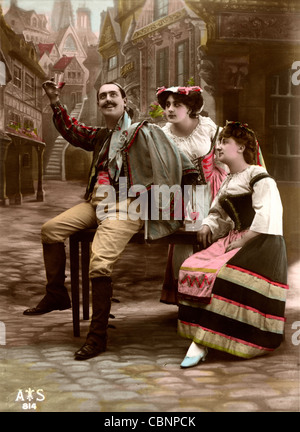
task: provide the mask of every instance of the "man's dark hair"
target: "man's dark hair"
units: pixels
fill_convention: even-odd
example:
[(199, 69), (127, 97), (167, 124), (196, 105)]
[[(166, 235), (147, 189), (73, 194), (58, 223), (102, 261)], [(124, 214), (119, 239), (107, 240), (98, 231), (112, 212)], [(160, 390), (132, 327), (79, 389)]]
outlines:
[(99, 100), (99, 91), (100, 89), (103, 85), (112, 84), (118, 87), (120, 91), (122, 97), (124, 98), (126, 97), (126, 93), (124, 89), (121, 85), (114, 81), (109, 81), (111, 82), (107, 82), (102, 84), (101, 85), (97, 91), (97, 103)]
[(124, 89), (121, 85), (114, 81), (110, 81), (110, 82), (105, 83), (102, 85), (107, 84), (112, 84), (116, 85), (119, 89), (123, 98), (127, 97), (126, 96), (126, 93)]

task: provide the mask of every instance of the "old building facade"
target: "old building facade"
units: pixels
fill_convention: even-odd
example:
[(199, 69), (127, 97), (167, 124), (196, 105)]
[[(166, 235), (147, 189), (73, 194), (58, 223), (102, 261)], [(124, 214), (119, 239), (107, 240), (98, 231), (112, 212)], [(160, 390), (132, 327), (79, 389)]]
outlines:
[(280, 2), (269, 0), (250, 2), (246, 0), (235, 2), (186, 0), (187, 5), (206, 22), (207, 34), (207, 43), (197, 48), (199, 74), (202, 83), (215, 99), (216, 117), (221, 125), (227, 120), (237, 120), (248, 123), (255, 130), (263, 152), (268, 171), (277, 181), (284, 207), (284, 234), (289, 247), (298, 248), (300, 243), (300, 221), (299, 217), (300, 199), (300, 80), (293, 79), (300, 55), (300, 5), (298, 1)]
[[(45, 79), (54, 78), (55, 81), (65, 81), (65, 86), (60, 99), (67, 107), (70, 113), (77, 116), (84, 112), (86, 121), (89, 122), (90, 112), (95, 119), (95, 99), (91, 91), (90, 78), (94, 79), (95, 69), (99, 70), (99, 61), (93, 54), (93, 50), (97, 55), (97, 46), (98, 38), (91, 30), (91, 11), (85, 7), (79, 7), (74, 15), (72, 0), (56, 0), (53, 5), (51, 20), (47, 23), (46, 17), (35, 13), (34, 10), (26, 11), (18, 6), (17, 0), (11, 0), (10, 7), (5, 16), (6, 23), (18, 34), (23, 35), (25, 39), (30, 40), (37, 53), (39, 63), (45, 74)], [(67, 178), (81, 178), (89, 159), (79, 171), (77, 164), (71, 162), (76, 153), (68, 149), (68, 143), (60, 139), (51, 119), (52, 113), (47, 99), (44, 95), (42, 99), (43, 110), (43, 130), (41, 135), (47, 144), (44, 154), (44, 172), (45, 178), (54, 178), (63, 180)], [(65, 162), (67, 157), (71, 158), (70, 164)]]
[(41, 84), (45, 78), (44, 72), (39, 66), (34, 45), (26, 42), (23, 35), (18, 35), (6, 24), (0, 7), (0, 24), (1, 55), (6, 65), (6, 69), (8, 73), (1, 100), (4, 116), (2, 127), (2, 133), (9, 137), (10, 141), (1, 139), (1, 169), (6, 174), (1, 176), (1, 204), (15, 203), (19, 205), (22, 201), (23, 194), (36, 194), (36, 200), (43, 201), (42, 177), (43, 171), (43, 155), (45, 144), (42, 139), (42, 96)]
[[(85, 7), (79, 9), (75, 21), (70, 0), (58, 0), (54, 3), (61, 11), (52, 24), (55, 31), (39, 51), (42, 55), (40, 59), (49, 77), (61, 57), (70, 58), (75, 56), (82, 69), (87, 71), (82, 89), (82, 97), (85, 104), (81, 111), (87, 122), (92, 118), (92, 124), (102, 124), (102, 119), (97, 113), (95, 99), (96, 90), (102, 82), (116, 80), (125, 87), (136, 120), (146, 119), (163, 124), (163, 118), (152, 119), (150, 115), (150, 104), (155, 101), (156, 88), (162, 85), (184, 85), (191, 82), (203, 88), (206, 112), (217, 123), (222, 125), (229, 119), (248, 123), (257, 133), (258, 140), (262, 148), (268, 170), (278, 182), (285, 210), (285, 229), (287, 241), (299, 240), (299, 225), (300, 203), (299, 199), (300, 171), (300, 118), (299, 114), (300, 96), (300, 54), (299, 45), (300, 3), (296, 0), (279, 2), (274, 0), (114, 0), (114, 6), (102, 13), (97, 57), (93, 50), (95, 39), (90, 35), (90, 16)], [(70, 104), (80, 99), (77, 89)], [(28, 91), (32, 82), (26, 77)], [(57, 50), (59, 58), (54, 57), (54, 46)], [(65, 82), (70, 75), (64, 74)], [(31, 18), (35, 17), (31, 10)]]
[(115, 7), (109, 9), (103, 17), (99, 46), (99, 52), (104, 60), (104, 65), (101, 75), (101, 82), (116, 79), (123, 84), (137, 119), (149, 118), (149, 108), (155, 97), (157, 87), (164, 85), (185, 85), (191, 80), (199, 85), (195, 53), (205, 32), (205, 24), (182, 0), (164, 1), (152, 0), (129, 2), (115, 0)]
[(31, 41), (35, 44), (42, 43), (46, 43), (48, 39), (50, 33), (47, 24), (47, 17), (43, 14), (38, 14), (33, 10), (28, 11), (23, 9), (18, 6), (17, 0), (11, 0), (9, 9), (5, 15), (5, 19), (8, 25), (13, 29), (15, 33), (22, 34), (27, 42)]

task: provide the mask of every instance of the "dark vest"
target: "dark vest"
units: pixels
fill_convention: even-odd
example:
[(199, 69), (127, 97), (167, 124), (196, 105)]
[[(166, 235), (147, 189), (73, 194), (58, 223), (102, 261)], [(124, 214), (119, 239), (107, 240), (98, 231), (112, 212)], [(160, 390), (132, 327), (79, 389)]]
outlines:
[(273, 178), (267, 173), (261, 173), (252, 178), (250, 182), (251, 191), (245, 194), (235, 195), (226, 194), (220, 198), (220, 203), (222, 207), (233, 221), (235, 226), (234, 230), (242, 231), (250, 227), (255, 215), (255, 212), (252, 206), (252, 199), (253, 187), (256, 182), (264, 178), (268, 177)]
[(111, 133), (105, 128), (100, 128), (96, 135), (94, 139), (95, 144), (94, 145), (93, 159), (91, 165), (89, 174), (88, 183), (85, 194), (85, 199), (88, 199), (93, 189), (97, 179), (98, 169), (99, 164), (107, 157), (109, 148), (109, 144)]

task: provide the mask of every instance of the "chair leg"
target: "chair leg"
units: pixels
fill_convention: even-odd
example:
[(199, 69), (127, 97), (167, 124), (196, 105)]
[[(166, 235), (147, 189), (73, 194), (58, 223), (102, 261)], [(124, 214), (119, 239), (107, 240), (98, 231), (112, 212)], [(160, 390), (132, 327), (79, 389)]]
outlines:
[(79, 245), (78, 240), (75, 240), (71, 235), (70, 240), (70, 265), (71, 287), (72, 302), (73, 324), (73, 333), (75, 337), (80, 337), (80, 329), (79, 306)]
[(82, 293), (83, 315), (83, 319), (88, 321), (89, 317), (89, 301), (90, 291), (89, 268), (90, 249), (90, 245), (89, 241), (84, 241), (84, 239), (81, 243), (81, 260), (82, 282)]

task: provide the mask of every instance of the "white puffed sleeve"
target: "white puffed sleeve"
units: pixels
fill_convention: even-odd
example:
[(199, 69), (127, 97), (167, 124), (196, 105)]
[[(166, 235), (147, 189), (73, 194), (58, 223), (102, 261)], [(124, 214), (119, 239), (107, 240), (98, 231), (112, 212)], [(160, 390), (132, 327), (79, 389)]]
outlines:
[(256, 182), (253, 187), (252, 202), (253, 208), (255, 211), (255, 216), (249, 230), (261, 233), (276, 235), (282, 235), (283, 232), (282, 221), (283, 210), (280, 195), (275, 181), (271, 178), (265, 178)]

